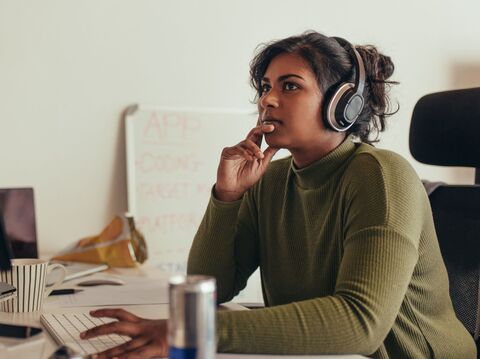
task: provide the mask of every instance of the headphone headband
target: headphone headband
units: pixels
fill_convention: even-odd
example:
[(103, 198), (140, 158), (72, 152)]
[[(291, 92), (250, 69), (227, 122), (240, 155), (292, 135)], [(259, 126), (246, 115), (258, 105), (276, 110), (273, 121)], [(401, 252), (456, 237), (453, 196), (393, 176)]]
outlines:
[(366, 75), (364, 63), (358, 51), (345, 39), (338, 37), (331, 37), (335, 40), (348, 52), (353, 62), (355, 77), (354, 83), (348, 82), (344, 82), (337, 86), (331, 91), (332, 96), (326, 99), (324, 107), (324, 116), (328, 125), (335, 130), (341, 132), (345, 131), (354, 124), (361, 112), (364, 106), (364, 102), (363, 91), (364, 91)]
[(354, 64), (355, 74), (355, 79), (354, 88), (356, 93), (363, 95), (364, 86), (366, 77), (364, 63), (362, 58), (359, 53), (352, 44), (343, 38), (339, 37), (331, 37), (334, 39), (350, 54)]

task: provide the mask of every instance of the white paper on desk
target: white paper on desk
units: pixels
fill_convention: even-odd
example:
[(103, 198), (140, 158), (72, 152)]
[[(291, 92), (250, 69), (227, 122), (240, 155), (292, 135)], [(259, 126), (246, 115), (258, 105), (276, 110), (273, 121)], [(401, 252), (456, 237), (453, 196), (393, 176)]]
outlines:
[[(126, 284), (118, 286), (110, 285), (105, 285), (90, 287), (82, 287), (83, 291), (70, 295), (51, 296), (46, 299), (45, 306), (50, 307), (74, 307), (91, 306), (112, 305), (155, 304), (164, 304), (168, 303), (168, 285), (167, 281), (156, 278), (130, 277), (122, 277), (121, 278)], [(82, 281), (78, 279), (76, 282)], [(93, 277), (90, 278), (97, 278), (97, 276)]]
[(39, 334), (32, 337), (25, 339), (24, 338), (20, 339), (4, 337), (0, 337), (0, 358), (5, 359), (11, 359), (26, 358), (39, 357), (39, 353), (43, 352), (46, 341), (45, 334)]
[(230, 354), (216, 353), (216, 359), (341, 359), (339, 358), (348, 359), (358, 359), (367, 358), (363, 356), (351, 354), (352, 355), (274, 355), (246, 354)]

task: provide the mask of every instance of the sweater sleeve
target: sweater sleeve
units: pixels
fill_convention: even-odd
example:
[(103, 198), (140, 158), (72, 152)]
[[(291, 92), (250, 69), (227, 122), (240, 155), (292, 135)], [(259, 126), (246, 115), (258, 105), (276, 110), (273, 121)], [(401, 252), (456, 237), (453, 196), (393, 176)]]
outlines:
[(248, 191), (242, 199), (234, 202), (223, 202), (217, 199), (212, 195), (201, 223), (193, 241), (189, 254), (187, 265), (187, 273), (209, 275), (215, 277), (217, 282), (217, 302), (222, 303), (230, 300), (235, 296), (245, 287), (248, 279), (258, 266), (258, 255), (256, 231), (248, 200), (250, 195)]
[(389, 332), (398, 314), (418, 258), (418, 247), (423, 219), (416, 214), (422, 213), (425, 198), (418, 189), (417, 176), (405, 161), (395, 157), (388, 159), (392, 163), (385, 168), (372, 155), (362, 155), (346, 171), (342, 185), (344, 213), (344, 248), (333, 295), (247, 312), (218, 312), (219, 351), (230, 352), (287, 354), (354, 353), (369, 355), (377, 350)]

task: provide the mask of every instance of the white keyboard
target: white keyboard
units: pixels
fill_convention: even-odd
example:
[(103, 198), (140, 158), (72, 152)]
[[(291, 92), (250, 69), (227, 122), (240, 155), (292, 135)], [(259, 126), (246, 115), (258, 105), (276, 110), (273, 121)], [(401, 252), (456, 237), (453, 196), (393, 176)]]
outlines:
[(65, 345), (78, 352), (86, 355), (98, 353), (126, 342), (130, 340), (129, 336), (109, 335), (101, 336), (85, 340), (80, 339), (79, 334), (89, 328), (114, 321), (113, 319), (96, 318), (92, 317), (87, 313), (75, 312), (71, 313), (41, 314), (41, 322), (54, 339), (60, 345)]

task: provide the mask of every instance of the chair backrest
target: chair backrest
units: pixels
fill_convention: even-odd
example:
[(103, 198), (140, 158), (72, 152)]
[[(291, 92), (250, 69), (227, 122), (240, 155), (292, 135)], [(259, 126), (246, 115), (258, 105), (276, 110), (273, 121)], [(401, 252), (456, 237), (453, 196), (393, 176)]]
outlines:
[(430, 196), (430, 200), (438, 239), (450, 280), (450, 294), (457, 316), (462, 322), (470, 333), (478, 340), (480, 328), (480, 185), (470, 186), (453, 186), (443, 185), (436, 189)]
[(454, 185), (442, 184), (429, 195), (438, 239), (450, 280), (450, 293), (457, 316), (476, 340), (479, 347), (480, 321), (480, 183), (480, 104), (480, 88), (450, 91), (432, 94), (422, 97), (417, 103), (414, 110), (410, 130), (410, 150), (415, 159), (426, 164), (469, 167), (476, 168), (475, 185)]
[(410, 151), (415, 159), (426, 164), (445, 166), (451, 166), (472, 167), (477, 169), (475, 183), (480, 183), (480, 144), (479, 138), (480, 132), (480, 88), (472, 88), (474, 89), (458, 90), (434, 93), (422, 97), (415, 106), (412, 117), (409, 138)]

